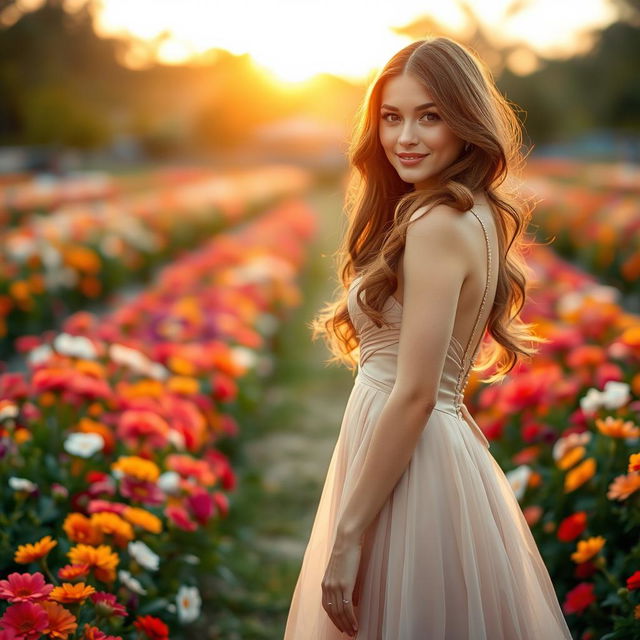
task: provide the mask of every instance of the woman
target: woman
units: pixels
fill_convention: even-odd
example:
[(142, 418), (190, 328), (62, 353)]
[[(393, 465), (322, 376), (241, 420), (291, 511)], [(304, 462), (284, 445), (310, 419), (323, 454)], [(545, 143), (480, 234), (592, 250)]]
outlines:
[[(469, 49), (446, 37), (433, 37), (410, 44), (395, 55), (381, 71), (368, 92), (349, 156), (355, 170), (347, 200), (351, 219), (342, 248), (341, 276), (347, 292), (313, 322), (314, 336), (325, 333), (335, 359), (353, 364), (358, 353), (358, 372), (345, 412), (288, 616), (284, 640), (330, 640), (356, 636), (362, 640), (566, 640), (572, 639), (546, 568), (508, 480), (489, 451), (489, 443), (461, 400), (478, 352), (483, 352), (481, 371), (496, 368), (488, 383), (502, 378), (522, 356), (533, 356), (538, 338), (518, 316), (525, 299), (525, 266), (520, 251), (530, 211), (505, 182), (520, 161), (521, 132), (517, 118), (495, 87), (490, 72)], [(494, 341), (480, 346), (486, 331)]]

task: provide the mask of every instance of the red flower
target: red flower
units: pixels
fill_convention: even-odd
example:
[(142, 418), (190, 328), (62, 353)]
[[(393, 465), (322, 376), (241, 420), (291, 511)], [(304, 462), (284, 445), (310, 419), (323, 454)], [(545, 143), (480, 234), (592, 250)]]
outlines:
[(115, 595), (105, 592), (97, 592), (90, 595), (91, 599), (95, 605), (96, 614), (103, 617), (119, 616), (126, 617), (127, 613), (126, 608), (121, 604), (117, 602)]
[(49, 619), (47, 612), (38, 604), (30, 602), (20, 602), (7, 608), (0, 620), (0, 625), (9, 631), (15, 633), (20, 640), (35, 640), (39, 639), (48, 625)]
[(7, 580), (0, 580), (0, 599), (8, 600), (13, 603), (30, 601), (33, 602), (46, 599), (53, 588), (53, 585), (46, 584), (42, 573), (38, 572), (34, 574), (13, 572), (9, 575)]
[(134, 625), (138, 630), (146, 635), (149, 640), (168, 640), (169, 636), (168, 637), (169, 630), (167, 625), (161, 620), (150, 615), (139, 616), (134, 623)]
[(586, 523), (587, 515), (585, 511), (579, 511), (563, 519), (558, 527), (557, 534), (558, 539), (566, 542), (571, 541), (580, 536), (586, 527)]
[(640, 570), (635, 572), (632, 576), (627, 579), (626, 583), (628, 589), (632, 590), (640, 588)]
[(193, 531), (197, 529), (197, 525), (190, 517), (187, 511), (182, 506), (176, 505), (171, 505), (165, 508), (164, 513), (175, 525), (184, 530), (189, 531)]
[(586, 561), (577, 565), (574, 572), (575, 577), (581, 579), (589, 578), (592, 575), (597, 571), (596, 565), (591, 561)]
[(596, 600), (595, 594), (593, 593), (594, 587), (593, 583), (582, 582), (573, 589), (569, 591), (563, 604), (563, 611), (568, 614), (573, 613), (580, 613)]

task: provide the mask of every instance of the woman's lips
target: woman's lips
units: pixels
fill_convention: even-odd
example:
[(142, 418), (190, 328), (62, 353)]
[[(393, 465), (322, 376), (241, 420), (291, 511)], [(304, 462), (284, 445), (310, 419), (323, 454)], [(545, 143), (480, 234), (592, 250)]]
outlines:
[(405, 166), (414, 166), (418, 164), (426, 157), (430, 154), (419, 155), (419, 154), (412, 155), (412, 157), (404, 157), (400, 155), (396, 154), (401, 162)]

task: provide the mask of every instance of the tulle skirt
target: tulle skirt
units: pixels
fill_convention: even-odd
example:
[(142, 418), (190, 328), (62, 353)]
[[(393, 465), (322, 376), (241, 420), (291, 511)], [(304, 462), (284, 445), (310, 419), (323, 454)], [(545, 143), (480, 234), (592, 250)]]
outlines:
[[(359, 573), (360, 600), (355, 609), (359, 627), (357, 640), (572, 640), (549, 575), (509, 481), (495, 459), (468, 423), (452, 412), (433, 410), (408, 466), (387, 501), (365, 533)], [(386, 392), (357, 379), (348, 400), (291, 603), (284, 640), (344, 640), (351, 637), (338, 631), (323, 608), (321, 586), (344, 500), (357, 479), (379, 415), (388, 397)]]

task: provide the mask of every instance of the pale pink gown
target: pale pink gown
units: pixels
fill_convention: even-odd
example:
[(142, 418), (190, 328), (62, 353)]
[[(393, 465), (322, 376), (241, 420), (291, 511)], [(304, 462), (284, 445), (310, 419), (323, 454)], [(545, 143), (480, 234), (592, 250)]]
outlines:
[[(491, 304), (480, 304), (472, 335), (464, 342), (453, 335), (448, 348), (435, 409), (430, 416), (408, 466), (390, 496), (366, 532), (358, 579), (362, 582), (360, 602), (355, 610), (359, 624), (357, 640), (572, 640), (548, 572), (508, 479), (490, 452), (489, 443), (475, 422), (468, 423), (461, 412), (463, 391), (482, 337), (469, 349), (478, 326), (485, 327)], [(359, 368), (345, 411), (290, 607), (284, 640), (344, 640), (351, 637), (338, 631), (323, 608), (321, 582), (325, 572), (343, 502), (358, 477), (375, 425), (394, 383), (402, 305), (391, 295), (386, 302), (386, 312), (394, 321), (391, 327), (376, 327), (355, 303), (357, 277), (349, 290), (348, 309), (360, 340)], [(496, 260), (487, 272), (483, 301), (494, 300), (497, 269)], [(484, 232), (488, 250), (491, 242), (484, 223), (472, 209)]]

